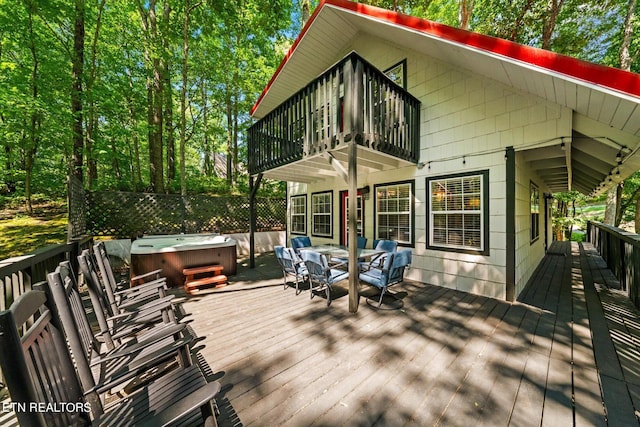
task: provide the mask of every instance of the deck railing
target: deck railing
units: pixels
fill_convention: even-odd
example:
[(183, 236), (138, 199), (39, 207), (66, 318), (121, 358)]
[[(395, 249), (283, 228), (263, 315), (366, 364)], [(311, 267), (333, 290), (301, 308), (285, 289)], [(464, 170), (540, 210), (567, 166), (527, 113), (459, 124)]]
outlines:
[(622, 289), (627, 292), (627, 294), (636, 307), (640, 308), (640, 235), (628, 232), (618, 228), (597, 222), (589, 222), (587, 226), (587, 238), (589, 242), (593, 244), (607, 264), (607, 266), (614, 274), (619, 281)]
[(351, 141), (384, 153), (409, 161), (417, 162), (419, 155), (419, 124), (420, 102), (384, 74), (355, 53), (352, 53), (292, 96), (252, 126), (248, 131), (249, 173), (254, 174), (285, 165), (308, 156), (330, 150)]
[[(0, 311), (8, 310), (14, 300), (24, 293), (32, 289), (32, 285), (46, 280), (46, 275), (55, 270), (60, 261), (69, 260), (75, 261), (83, 249), (90, 247), (93, 241), (91, 237), (85, 237), (69, 243), (54, 245), (39, 249), (30, 254), (0, 261)], [(0, 383), (4, 377), (0, 370)]]

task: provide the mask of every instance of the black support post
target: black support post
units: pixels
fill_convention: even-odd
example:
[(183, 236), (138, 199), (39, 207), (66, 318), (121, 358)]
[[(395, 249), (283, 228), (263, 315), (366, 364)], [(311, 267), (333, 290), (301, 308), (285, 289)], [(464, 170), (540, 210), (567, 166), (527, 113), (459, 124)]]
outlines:
[(254, 179), (254, 176), (250, 176), (249, 180), (250, 190), (249, 200), (250, 212), (250, 260), (249, 265), (251, 269), (255, 268), (255, 233), (257, 226), (256, 197), (261, 181), (263, 175), (260, 173)]
[(516, 244), (515, 221), (515, 175), (516, 170), (515, 165), (515, 152), (513, 147), (507, 147), (506, 152), (506, 245), (506, 278), (505, 282), (506, 290), (506, 301), (514, 301), (515, 297), (515, 250)]

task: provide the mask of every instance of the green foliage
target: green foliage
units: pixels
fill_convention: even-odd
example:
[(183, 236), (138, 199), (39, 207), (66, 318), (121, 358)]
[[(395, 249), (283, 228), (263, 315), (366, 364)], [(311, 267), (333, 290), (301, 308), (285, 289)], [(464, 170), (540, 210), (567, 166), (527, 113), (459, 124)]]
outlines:
[[(148, 90), (154, 71), (148, 64), (161, 59), (168, 65), (165, 86), (173, 88), (173, 97), (165, 100), (165, 106), (171, 105), (172, 128), (167, 128), (164, 134), (165, 152), (170, 133), (179, 141), (178, 125), (181, 109), (178, 94), (182, 88), (183, 29), (185, 14), (189, 11), (186, 99), (185, 176), (188, 192), (244, 193), (248, 188), (248, 180), (242, 166), (247, 156), (244, 134), (251, 121), (248, 112), (300, 29), (300, 0), (248, 0), (241, 2), (173, 0), (157, 0), (158, 34), (152, 34), (141, 26), (140, 9), (146, 10), (155, 2), (111, 0), (85, 3), (84, 87), (82, 92), (85, 137), (84, 158), (85, 186), (96, 189), (143, 190), (150, 186)], [(73, 44), (74, 3), (69, 0), (54, 0), (47, 2), (0, 2), (0, 187), (0, 194), (24, 195), (29, 155), (34, 157), (31, 186), (34, 193), (62, 196), (73, 153), (70, 102)], [(554, 51), (617, 66), (627, 2), (623, 0), (596, 1), (564, 0), (550, 44)], [(540, 46), (543, 23), (550, 2), (533, 2), (526, 0), (475, 0), (470, 22), (470, 30), (514, 40), (529, 45)], [(366, 3), (430, 19), (454, 26), (458, 25), (460, 1), (426, 0), (371, 0)], [(233, 159), (232, 177), (226, 177), (226, 166), (213, 168), (210, 161), (215, 155)], [(283, 185), (264, 182), (262, 192), (283, 194)], [(169, 192), (179, 191), (180, 174), (178, 170), (173, 180), (166, 179)], [(632, 200), (637, 179), (625, 185), (625, 198)], [(640, 42), (635, 36), (630, 51), (637, 52)], [(633, 214), (633, 204), (629, 204), (627, 216)], [(311, 0), (310, 5), (315, 8), (320, 1)], [(176, 143), (176, 166), (180, 158)], [(634, 26), (636, 35), (640, 21), (636, 20)], [(94, 164), (96, 176), (89, 176)], [(638, 70), (637, 60), (631, 69)]]

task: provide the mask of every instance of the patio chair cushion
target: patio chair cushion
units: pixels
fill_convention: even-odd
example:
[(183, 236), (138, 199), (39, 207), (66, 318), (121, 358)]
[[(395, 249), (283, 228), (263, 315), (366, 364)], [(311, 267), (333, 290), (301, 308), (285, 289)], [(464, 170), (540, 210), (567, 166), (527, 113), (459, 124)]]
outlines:
[(311, 241), (309, 237), (307, 236), (301, 236), (297, 237), (291, 238), (291, 247), (297, 252), (301, 251), (300, 250), (300, 249), (311, 246)]
[(378, 240), (375, 246), (375, 249), (387, 252), (393, 252), (397, 250), (397, 242), (392, 240)]
[(276, 257), (278, 261), (281, 266), (287, 273), (292, 274), (297, 274), (301, 276), (306, 276), (308, 273), (306, 267), (302, 261), (291, 248), (287, 248), (283, 246), (275, 246), (274, 248)]

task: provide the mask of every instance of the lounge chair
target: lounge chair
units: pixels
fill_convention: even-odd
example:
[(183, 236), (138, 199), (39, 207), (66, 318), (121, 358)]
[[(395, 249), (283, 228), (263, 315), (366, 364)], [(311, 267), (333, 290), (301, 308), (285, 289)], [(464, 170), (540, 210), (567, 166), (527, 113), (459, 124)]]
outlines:
[[(32, 290), (20, 296), (8, 310), (0, 312), (0, 365), (14, 406), (26, 409), (15, 411), (20, 425), (37, 427), (81, 425), (111, 426), (150, 425), (159, 426), (178, 421), (188, 424), (216, 425), (214, 400), (221, 387), (218, 382), (207, 382), (198, 367), (194, 365), (171, 373), (141, 388), (119, 404), (106, 409), (94, 401), (87, 399), (74, 368), (74, 361), (68, 349), (57, 312), (43, 291)], [(24, 328), (26, 332), (20, 337), (18, 332)], [(33, 316), (35, 320), (32, 324), (28, 321)]]

